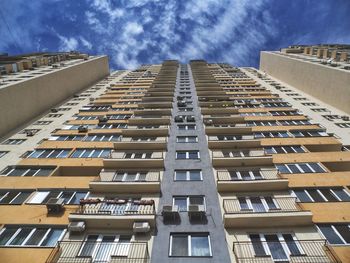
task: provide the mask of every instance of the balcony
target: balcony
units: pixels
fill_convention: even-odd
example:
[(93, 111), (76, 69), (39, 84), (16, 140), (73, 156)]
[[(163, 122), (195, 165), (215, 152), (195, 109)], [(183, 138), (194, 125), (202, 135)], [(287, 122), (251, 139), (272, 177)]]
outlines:
[(142, 98), (142, 102), (169, 102), (169, 103), (173, 102), (173, 96), (159, 96), (155, 97), (144, 97)]
[(152, 228), (155, 226), (155, 207), (154, 200), (133, 200), (131, 201), (123, 199), (102, 200), (98, 199), (88, 199), (80, 201), (79, 209), (69, 215), (69, 221), (84, 221), (88, 228), (98, 228), (105, 227), (122, 229), (120, 228), (132, 229), (134, 222), (148, 222)]
[(252, 209), (242, 209), (239, 199), (237, 197), (223, 200), (224, 216), (224, 225), (229, 228), (258, 226), (261, 227), (290, 226), (299, 226), (312, 224), (312, 213), (309, 211), (303, 211), (300, 206), (296, 202), (296, 197), (273, 197), (275, 209), (268, 208), (260, 203), (255, 204)]
[(128, 125), (132, 126), (135, 125), (135, 126), (140, 125), (169, 125), (170, 123), (170, 117), (166, 116), (156, 116), (156, 114), (154, 115), (135, 116), (131, 117), (133, 118), (128, 119)]
[[(275, 263), (279, 262), (300, 263), (341, 263), (334, 257), (325, 240), (299, 240), (292, 242), (262, 242), (262, 241), (254, 243), (249, 241), (247, 242), (233, 242), (233, 251), (236, 263)], [(294, 251), (293, 255), (290, 251)], [(275, 250), (280, 249), (279, 252)]]
[(230, 123), (235, 122), (233, 123), (240, 122), (244, 122), (244, 116), (243, 116), (239, 114), (232, 114), (228, 113), (224, 114), (225, 113), (221, 113), (216, 115), (217, 114), (205, 115), (203, 117), (204, 121), (208, 123), (209, 121), (214, 124), (221, 124)]
[(263, 149), (257, 148), (259, 149), (247, 149), (227, 151), (212, 151), (212, 160), (213, 166), (218, 167), (243, 166), (269, 166), (273, 165), (273, 159), (271, 155), (266, 154)]
[(113, 150), (111, 153), (110, 158), (104, 159), (103, 162), (105, 168), (131, 168), (129, 167), (136, 168), (164, 168), (164, 162), (165, 152), (161, 151), (147, 151), (143, 152), (139, 151), (132, 152), (124, 151), (117, 151)]
[[(235, 171), (223, 170), (217, 170), (217, 188), (219, 192), (244, 191), (256, 191), (257, 188), (260, 191), (267, 191), (284, 190), (288, 189), (288, 179), (284, 179), (280, 177), (277, 169), (261, 168), (257, 171), (251, 171), (251, 172), (255, 178), (251, 178), (250, 174), (246, 177), (241, 176), (238, 178)], [(256, 172), (259, 175), (256, 178)]]
[(148, 140), (142, 140), (142, 137), (133, 137), (135, 138), (129, 137), (122, 137), (120, 141), (114, 143), (114, 148), (120, 150), (133, 150), (137, 149), (142, 150), (140, 149), (151, 150), (166, 150), (167, 148), (167, 137), (155, 137), (151, 138)]
[(214, 125), (212, 122), (208, 121), (204, 121), (206, 134), (208, 135), (212, 135), (239, 134), (252, 134), (252, 127), (245, 124), (229, 123), (219, 126), (221, 125)]
[(151, 171), (145, 172), (144, 178), (139, 175), (139, 178), (136, 178), (137, 174), (138, 173), (134, 172), (135, 178), (131, 178), (132, 176), (127, 177), (121, 179), (116, 176), (115, 170), (107, 170), (103, 169), (100, 173), (99, 177), (89, 183), (90, 189), (94, 192), (107, 192), (130, 193), (160, 193), (160, 180), (162, 171)]
[(138, 106), (144, 108), (167, 108), (171, 109), (172, 107), (172, 101), (162, 101), (160, 102), (142, 102), (138, 103)]
[(150, 263), (150, 257), (148, 249), (148, 244), (145, 242), (128, 242), (124, 243), (114, 242), (101, 242), (93, 241), (95, 242), (85, 241), (59, 241), (56, 247), (54, 248), (45, 263)]

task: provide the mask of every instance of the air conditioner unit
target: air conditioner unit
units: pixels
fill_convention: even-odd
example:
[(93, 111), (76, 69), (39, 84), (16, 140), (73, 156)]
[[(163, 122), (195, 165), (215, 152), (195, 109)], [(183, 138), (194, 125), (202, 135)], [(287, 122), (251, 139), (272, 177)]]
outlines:
[(55, 108), (53, 108), (52, 107), (51, 112), (56, 113), (59, 111)]
[(194, 219), (195, 218), (197, 219), (198, 217), (201, 221), (206, 215), (205, 206), (203, 205), (189, 205), (188, 208), (188, 213), (190, 220)]
[(87, 132), (88, 131), (88, 127), (84, 125), (82, 125), (78, 127), (78, 131), (81, 132)]
[(177, 205), (171, 206), (173, 205), (164, 205), (162, 208), (162, 212), (163, 220), (165, 221), (169, 218), (173, 219), (171, 220), (177, 220), (175, 219), (179, 217), (179, 207)]
[(98, 121), (104, 123), (102, 122), (107, 122), (108, 121), (108, 117), (106, 116), (99, 116), (98, 119)]
[(64, 203), (64, 199), (62, 198), (50, 198), (46, 203), (47, 210), (49, 214), (57, 214), (63, 211), (64, 207), (63, 209)]
[(34, 132), (30, 130), (27, 130), (26, 132), (25, 130), (26, 136), (31, 137), (29, 136), (34, 136)]
[(177, 116), (173, 119), (175, 119), (175, 122), (183, 122), (184, 120), (183, 116)]
[(150, 224), (147, 222), (134, 222), (133, 225), (133, 232), (136, 233), (146, 233), (150, 231)]
[(213, 120), (211, 119), (207, 119), (209, 120), (204, 120), (204, 124), (208, 126), (212, 126), (213, 124)]
[(77, 222), (71, 222), (69, 223), (68, 228), (69, 232), (83, 232), (85, 229), (85, 222), (81, 221)]

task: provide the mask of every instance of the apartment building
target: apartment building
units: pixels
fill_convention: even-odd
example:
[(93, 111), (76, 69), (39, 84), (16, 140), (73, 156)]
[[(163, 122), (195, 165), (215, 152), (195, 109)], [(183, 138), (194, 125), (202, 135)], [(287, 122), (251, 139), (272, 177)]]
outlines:
[[(350, 189), (350, 152), (337, 137), (327, 131), (329, 123), (322, 124), (312, 119), (279, 89), (284, 84), (254, 68), (237, 68), (227, 64), (193, 60), (187, 65), (168, 59), (161, 64), (143, 65), (136, 70), (116, 72), (67, 101), (66, 104), (77, 103), (57, 120), (45, 139), (41, 140), (31, 149), (24, 150), (14, 140), (12, 145), (19, 158), (19, 162), (3, 161), (7, 154), (0, 158), (2, 167), (0, 187), (0, 258), (5, 262), (87, 263), (199, 262), (271, 263), (275, 262), (322, 263), (350, 262)], [(35, 122), (51, 127), (48, 114)]]
[[(296, 45), (281, 49), (281, 51), (261, 51), (260, 69), (273, 77), (302, 91), (347, 114), (350, 114), (350, 93), (348, 89), (350, 81), (350, 45), (329, 44), (327, 45), (313, 45), (309, 46), (301, 45)], [(350, 126), (348, 118), (343, 122), (340, 117), (339, 123), (345, 123), (342, 125)]]

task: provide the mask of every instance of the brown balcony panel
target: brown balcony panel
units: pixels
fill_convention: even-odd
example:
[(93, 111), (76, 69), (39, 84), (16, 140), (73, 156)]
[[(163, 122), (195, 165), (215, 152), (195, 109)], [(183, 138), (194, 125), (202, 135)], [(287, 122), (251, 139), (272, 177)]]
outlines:
[(251, 180), (236, 180), (232, 179), (228, 170), (221, 170), (217, 171), (217, 188), (219, 192), (242, 191), (240, 192), (256, 191), (257, 188), (260, 191), (267, 191), (284, 190), (288, 189), (288, 179), (284, 179), (280, 177), (276, 169), (261, 169), (260, 173), (262, 177), (261, 179)]
[(107, 192), (130, 193), (160, 193), (160, 177), (161, 171), (151, 171), (147, 172), (145, 179), (141, 181), (116, 181), (114, 177), (115, 171), (102, 170), (99, 177), (93, 181), (91, 181), (89, 185), (91, 190), (94, 192)]
[[(59, 241), (56, 246), (51, 253), (45, 263), (102, 263), (106, 262), (111, 263), (150, 263), (150, 257), (148, 249), (148, 244), (145, 242), (131, 242), (127, 243), (109, 242), (104, 242), (98, 241), (93, 242), (87, 241), (70, 241)], [(82, 251), (80, 250), (84, 247), (92, 249), (91, 250), (100, 248), (103, 249), (104, 247), (104, 254), (99, 257), (97, 255), (93, 257), (88, 255), (81, 255)]]
[[(300, 240), (293, 242), (261, 242), (257, 243), (247, 242), (233, 242), (233, 251), (236, 262), (241, 263), (270, 263), (279, 262), (302, 263), (340, 263), (340, 261), (337, 261), (329, 249), (327, 244), (325, 240)], [(284, 253), (285, 259), (283, 260), (278, 260), (276, 257), (277, 252), (273, 257), (270, 253), (266, 253), (263, 248), (274, 248), (282, 246), (285, 247), (295, 247), (296, 244), (298, 244), (299, 254), (296, 250), (294, 254), (290, 254)]]
[(123, 204), (119, 204), (113, 203), (118, 201), (111, 200), (109, 201), (100, 201), (95, 203), (87, 204), (81, 204), (78, 210), (72, 213), (68, 217), (70, 221), (84, 221), (88, 228), (99, 228), (103, 227), (120, 228), (132, 229), (134, 222), (148, 222), (152, 228), (155, 226), (155, 206), (153, 200), (142, 200), (139, 202), (150, 202), (147, 204), (130, 204), (126, 202)]
[(296, 202), (295, 197), (274, 197), (279, 209), (271, 209), (260, 212), (252, 211), (254, 210), (241, 210), (240, 204), (238, 198), (226, 199), (223, 201), (224, 213), (224, 224), (226, 228), (249, 227), (254, 226), (263, 227), (286, 226), (293, 226), (312, 225), (312, 213), (309, 211), (303, 211)]

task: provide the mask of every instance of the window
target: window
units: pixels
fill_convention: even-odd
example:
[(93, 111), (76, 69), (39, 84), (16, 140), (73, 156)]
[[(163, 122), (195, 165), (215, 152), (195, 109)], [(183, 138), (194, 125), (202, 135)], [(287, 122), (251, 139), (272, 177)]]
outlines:
[(127, 152), (126, 154), (125, 152), (124, 159), (151, 159), (152, 157), (153, 152)]
[(57, 241), (61, 240), (63, 237), (65, 232), (65, 228), (53, 226), (51, 227), (37, 226), (31, 226), (21, 225), (20, 227), (12, 226), (6, 226), (0, 230), (0, 246), (29, 246), (48, 247), (52, 247), (56, 246)]
[(76, 149), (70, 157), (71, 158), (106, 158), (110, 156), (111, 149), (96, 149), (90, 148), (92, 149)]
[(56, 167), (36, 167), (18, 166), (7, 166), (2, 172), (1, 170), (1, 175), (12, 176), (46, 176), (50, 175), (55, 168)]
[(24, 139), (9, 139), (5, 141), (4, 140), (3, 144), (12, 145), (17, 145), (21, 144), (26, 140)]
[(298, 120), (292, 120), (290, 121), (279, 121), (279, 124), (284, 126), (295, 125), (308, 125), (312, 124), (308, 121)]
[(343, 117), (339, 115), (323, 115), (321, 116), (329, 121), (332, 121), (337, 119), (341, 119)]
[(252, 122), (247, 122), (247, 126), (274, 126), (278, 125), (276, 121), (250, 121)]
[(256, 212), (267, 212), (271, 210), (275, 210), (279, 209), (279, 208), (273, 197), (269, 196), (251, 196), (249, 197), (238, 197), (238, 199), (240, 206), (241, 211), (245, 211), (246, 210)]
[(293, 189), (293, 191), (294, 195), (298, 198), (300, 202), (333, 202), (346, 201), (350, 201), (350, 196), (348, 192), (343, 188), (337, 187), (339, 188), (323, 188), (315, 189), (317, 188), (303, 189)]
[(28, 202), (28, 204), (46, 204), (49, 199), (52, 198), (63, 198), (65, 204), (69, 204), (70, 205), (75, 204), (79, 204), (80, 203), (80, 199), (84, 199), (88, 196), (88, 192), (87, 191), (83, 191), (65, 190), (63, 191), (59, 189), (54, 189), (56, 190), (39, 191), (35, 192), (31, 199)]
[(114, 174), (113, 181), (128, 182), (142, 182), (146, 181), (147, 172), (117, 172)]
[(59, 111), (68, 111), (72, 108), (65, 107), (61, 107), (61, 108), (56, 109)]
[(262, 180), (263, 178), (262, 174), (261, 174), (260, 170), (242, 170), (240, 171), (229, 171), (230, 176), (232, 181), (238, 181), (242, 180), (246, 181), (257, 180)]
[(91, 115), (87, 116), (78, 116), (77, 115), (76, 120), (94, 120), (98, 119), (98, 116), (94, 116)]
[(10, 204), (19, 205), (23, 203), (31, 194), (34, 191), (27, 190), (23, 191), (15, 190), (0, 190), (0, 204)]
[(264, 147), (265, 152), (268, 154), (275, 154), (292, 153), (302, 153), (306, 152), (304, 148), (301, 146), (273, 146), (269, 147)]
[(180, 212), (184, 212), (188, 211), (188, 207), (191, 205), (201, 205), (205, 206), (205, 197), (203, 196), (177, 196), (173, 197), (173, 205), (177, 205), (179, 209)]
[(20, 132), (22, 134), (27, 134), (29, 136), (30, 134), (30, 136), (34, 135), (40, 131), (40, 129), (26, 129)]
[(202, 174), (201, 170), (175, 170), (174, 179), (176, 181), (202, 181)]
[(176, 151), (176, 159), (200, 159), (200, 156), (199, 151)]
[(296, 238), (295, 235), (288, 233), (282, 233), (274, 234), (250, 234), (249, 237), (252, 243), (253, 249), (256, 257), (264, 257), (271, 256), (274, 262), (280, 262), (289, 261), (289, 256), (300, 256), (304, 254), (301, 247)]
[(108, 134), (104, 135), (102, 134), (98, 134), (100, 135), (89, 135), (87, 136), (82, 140), (87, 141), (118, 141), (120, 137), (121, 136), (116, 135), (112, 135)]
[(341, 128), (350, 128), (350, 123), (337, 123), (334, 125), (336, 125)]
[(64, 114), (55, 114), (51, 113), (53, 114), (48, 114), (48, 117), (51, 118), (57, 118), (62, 116)]
[(301, 103), (302, 105), (307, 106), (320, 106), (318, 104), (314, 103)]
[(64, 158), (68, 157), (68, 156), (71, 151), (71, 149), (36, 149), (36, 150), (29, 152), (25, 155), (25, 158)]
[(196, 129), (196, 125), (178, 125), (177, 128), (178, 126), (178, 130), (195, 130)]
[(208, 233), (196, 233), (192, 234), (184, 233), (174, 233), (170, 235), (170, 243), (169, 256), (174, 257), (208, 257), (212, 256), (210, 240), (210, 237)]
[(1, 158), (9, 152), (7, 151), (0, 151), (0, 158)]
[(126, 257), (128, 256), (131, 244), (131, 235), (88, 235), (84, 241), (82, 246), (78, 253), (78, 257), (86, 258), (90, 258), (92, 262), (106, 262), (110, 261), (111, 256)]
[[(308, 99), (306, 98), (293, 98), (294, 100), (299, 101), (305, 101)], [(288, 94), (287, 93), (287, 95), (288, 95)]]
[(285, 173), (292, 174), (297, 173), (295, 174), (302, 173), (325, 173), (326, 171), (322, 166), (320, 163), (296, 163), (294, 164), (280, 164), (276, 165), (276, 167), (279, 171), (281, 173)]
[(63, 135), (59, 136), (53, 136), (48, 139), (49, 140), (66, 141), (80, 141), (86, 136), (80, 135)]
[(316, 137), (329, 136), (326, 132), (322, 131), (314, 131), (310, 130), (308, 131), (290, 131), (291, 134), (295, 137)]
[(51, 121), (38, 121), (33, 124), (35, 125), (47, 125), (53, 122)]
[(177, 142), (180, 143), (194, 143), (198, 142), (198, 137), (196, 136), (177, 136)]
[(311, 111), (318, 112), (329, 112), (329, 110), (325, 108), (315, 108), (310, 110), (313, 110)]
[(350, 224), (317, 224), (317, 226), (319, 230), (327, 240), (330, 244), (350, 244)]
[(279, 131), (281, 132), (260, 132), (254, 133), (254, 137), (257, 138), (276, 138), (274, 137), (280, 138), (284, 138), (291, 137), (291, 135), (287, 132)]

